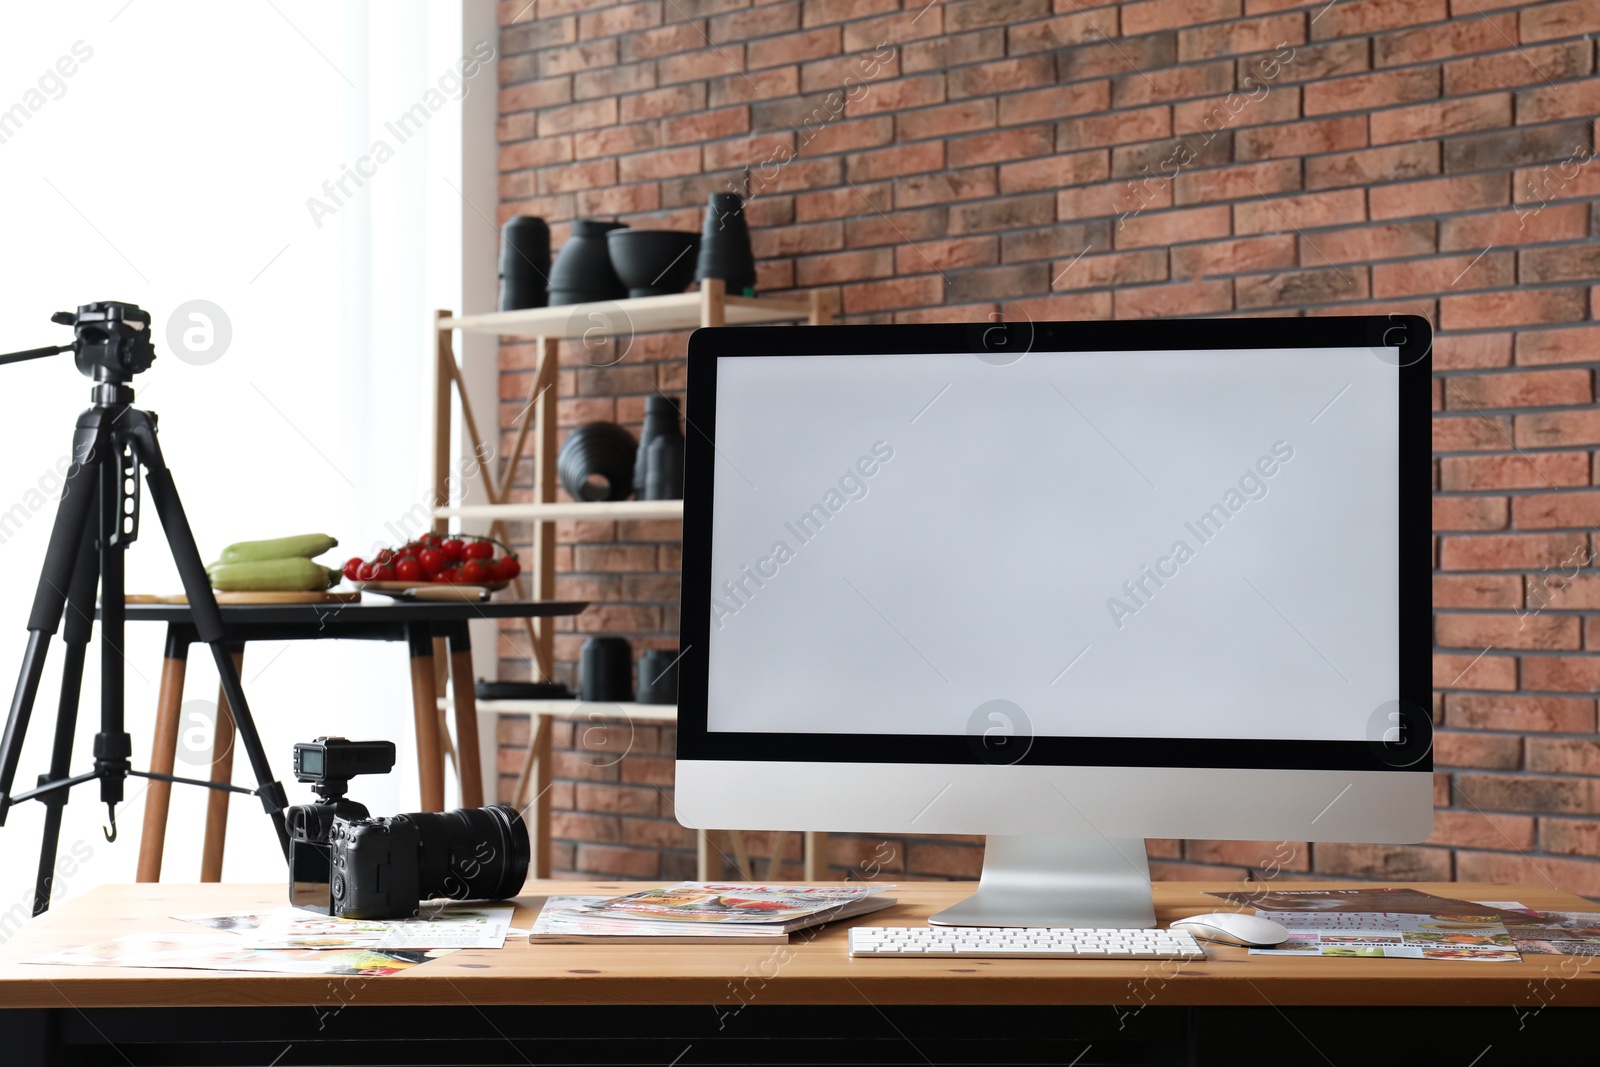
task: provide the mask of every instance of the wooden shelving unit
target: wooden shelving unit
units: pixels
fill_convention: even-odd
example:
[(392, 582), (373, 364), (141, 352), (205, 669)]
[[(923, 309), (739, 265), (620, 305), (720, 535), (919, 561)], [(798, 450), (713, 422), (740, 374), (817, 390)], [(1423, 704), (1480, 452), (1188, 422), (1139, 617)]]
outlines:
[[(560, 341), (730, 325), (794, 323), (826, 324), (832, 313), (821, 292), (804, 299), (728, 295), (721, 280), (706, 280), (696, 292), (613, 301), (468, 315), (436, 312), (433, 436), (433, 481), (439, 506), (434, 509), (434, 530), (444, 533), (453, 519), (488, 520), (490, 535), (508, 541), (506, 522), (533, 522), (533, 549), (525, 571), (513, 584), (518, 597), (555, 598), (555, 522), (563, 520), (682, 519), (682, 501), (557, 502), (557, 375)], [(524, 407), (513, 429), (513, 446), (497, 467), (485, 457), (484, 440), (469, 400), (454, 345), (454, 331), (534, 339), (538, 359)], [(529, 714), (536, 725), (513, 803), (524, 808), (532, 794), (531, 820), (536, 828), (533, 863), (535, 878), (550, 876), (550, 776), (552, 724), (554, 717), (592, 712), (595, 706), (573, 701), (479, 701), (480, 709)], [(458, 396), (476, 470), (489, 498), (488, 504), (462, 505), (449, 500), (453, 396)], [(554, 620), (524, 620), (538, 678), (553, 680)], [(511, 500), (517, 468), (531, 446), (533, 463), (532, 500)], [(622, 713), (641, 721), (676, 721), (675, 706), (629, 705)], [(700, 870), (707, 880), (719, 848), (716, 831), (701, 834)], [(817, 866), (819, 835), (807, 835), (806, 878), (820, 877)], [(743, 876), (752, 877), (740, 835), (730, 831), (730, 846)], [(440, 686), (441, 706), (450, 706)], [(491, 429), (499, 436), (498, 416)]]

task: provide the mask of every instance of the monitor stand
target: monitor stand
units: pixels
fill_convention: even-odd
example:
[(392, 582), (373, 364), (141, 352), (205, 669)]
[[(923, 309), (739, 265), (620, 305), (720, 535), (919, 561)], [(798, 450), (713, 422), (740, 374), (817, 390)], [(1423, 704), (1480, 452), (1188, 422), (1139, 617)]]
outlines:
[(988, 836), (980, 886), (972, 896), (928, 919), (932, 924), (956, 926), (1150, 928), (1156, 926), (1144, 840), (1097, 837)]

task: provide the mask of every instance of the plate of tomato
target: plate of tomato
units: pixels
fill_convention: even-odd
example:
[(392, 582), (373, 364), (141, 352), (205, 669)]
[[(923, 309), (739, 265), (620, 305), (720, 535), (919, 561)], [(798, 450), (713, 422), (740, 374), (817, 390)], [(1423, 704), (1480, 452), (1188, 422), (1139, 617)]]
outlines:
[(427, 533), (397, 548), (381, 548), (369, 558), (353, 557), (342, 566), (345, 579), (358, 588), (376, 591), (396, 591), (431, 585), (442, 585), (483, 588), (493, 591), (505, 588), (522, 572), (517, 554), (501, 541), (479, 535)]

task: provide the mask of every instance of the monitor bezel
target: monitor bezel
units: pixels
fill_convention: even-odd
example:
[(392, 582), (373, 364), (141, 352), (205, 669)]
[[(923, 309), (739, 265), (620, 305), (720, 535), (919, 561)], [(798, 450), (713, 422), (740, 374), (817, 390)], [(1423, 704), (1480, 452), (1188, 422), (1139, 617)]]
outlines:
[(1241, 768), (1432, 772), (1431, 439), (1431, 326), (1419, 316), (1391, 315), (1283, 318), (704, 328), (691, 335), (688, 346), (686, 434), (677, 757), (691, 760), (877, 764), (993, 764), (995, 755), (966, 736), (905, 734), (830, 734), (709, 731), (708, 726), (708, 655), (712, 618), (712, 535), (718, 358), (727, 357), (969, 353), (1003, 360), (1015, 352), (1158, 351), (1374, 347), (1397, 349), (1398, 396), (1399, 614), (1399, 701), (1406, 719), (1401, 741), (1034, 736), (1019, 757), (1014, 747), (1005, 762), (1049, 766)]

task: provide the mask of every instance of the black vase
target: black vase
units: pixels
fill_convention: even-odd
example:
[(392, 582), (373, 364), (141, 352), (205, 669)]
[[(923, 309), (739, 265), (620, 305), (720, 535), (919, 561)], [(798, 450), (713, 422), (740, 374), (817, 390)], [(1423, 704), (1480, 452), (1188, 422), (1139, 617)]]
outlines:
[[(659, 437), (676, 438), (681, 455), (683, 436), (678, 422), (679, 412), (676, 402), (670, 398), (657, 394), (648, 398), (635, 463), (633, 478), (633, 487), (639, 499), (656, 499), (648, 496), (648, 460), (652, 443)], [(659, 499), (675, 499), (678, 497), (667, 497)]]
[(631, 433), (615, 423), (593, 422), (579, 426), (569, 434), (557, 457), (557, 475), (563, 487), (575, 501), (616, 501), (626, 499), (631, 493), (637, 446)]
[(644, 704), (673, 704), (677, 702), (677, 669), (678, 651), (669, 649), (653, 649), (645, 651), (638, 663), (638, 682), (635, 701)]
[(549, 306), (621, 299), (627, 295), (627, 289), (612, 266), (606, 234), (615, 229), (625, 228), (625, 224), (586, 219), (573, 221), (571, 235), (556, 256), (549, 273)]
[(548, 226), (543, 219), (529, 216), (516, 216), (507, 221), (502, 231), (502, 244), (499, 270), (500, 284), (499, 310), (505, 311), (546, 306), (548, 278), (550, 267), (550, 235)]
[(626, 702), (632, 699), (633, 693), (631, 684), (632, 664), (630, 643), (624, 638), (613, 636), (593, 636), (586, 640), (580, 651), (581, 699), (585, 702)]
[(683, 498), (683, 472), (685, 441), (682, 434), (674, 436), (662, 435), (652, 439), (646, 458), (646, 500), (677, 500)]
[(755, 266), (749, 231), (743, 211), (743, 202), (738, 195), (730, 193), (712, 193), (709, 198), (695, 277), (697, 281), (712, 278), (724, 280), (726, 291), (734, 294), (753, 293), (755, 284)]

